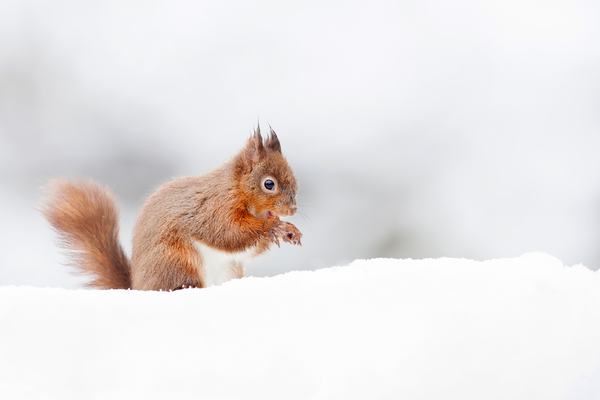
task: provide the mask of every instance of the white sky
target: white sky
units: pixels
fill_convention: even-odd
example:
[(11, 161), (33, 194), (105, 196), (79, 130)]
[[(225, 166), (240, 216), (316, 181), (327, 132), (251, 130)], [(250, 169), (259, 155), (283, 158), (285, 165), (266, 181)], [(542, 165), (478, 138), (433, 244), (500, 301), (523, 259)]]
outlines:
[(600, 265), (600, 113), (600, 5), (594, 1), (457, 1), (283, 2), (152, 1), (77, 2), (73, 1), (7, 1), (0, 3), (0, 218), (0, 239), (5, 244), (0, 256), (0, 283), (77, 286), (60, 265), (46, 227), (34, 210), (44, 178), (73, 174), (89, 175), (116, 188), (123, 205), (122, 242), (129, 249), (131, 228), (143, 199), (159, 184), (175, 176), (205, 173), (239, 150), (258, 120), (274, 127), (300, 184), (300, 206), (310, 223), (297, 216), (293, 220), (305, 234), (301, 251), (286, 247), (252, 263), (249, 274), (268, 275), (295, 269), (311, 269), (361, 258), (381, 256), (417, 258), (447, 256), (482, 259), (518, 255), (530, 251), (547, 251), (570, 265), (580, 262), (596, 270)]

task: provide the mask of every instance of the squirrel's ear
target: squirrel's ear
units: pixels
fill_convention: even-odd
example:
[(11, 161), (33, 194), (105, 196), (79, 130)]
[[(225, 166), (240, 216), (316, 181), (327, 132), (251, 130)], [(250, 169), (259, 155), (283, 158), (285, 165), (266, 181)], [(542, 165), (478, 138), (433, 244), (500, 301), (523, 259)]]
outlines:
[(277, 136), (273, 129), (270, 127), (270, 135), (266, 141), (265, 144), (268, 149), (281, 153), (281, 146)]
[(260, 127), (257, 127), (252, 137), (248, 141), (245, 147), (242, 151), (242, 154), (244, 161), (251, 171), (252, 165), (256, 163), (265, 156), (266, 151), (265, 149), (260, 131)]

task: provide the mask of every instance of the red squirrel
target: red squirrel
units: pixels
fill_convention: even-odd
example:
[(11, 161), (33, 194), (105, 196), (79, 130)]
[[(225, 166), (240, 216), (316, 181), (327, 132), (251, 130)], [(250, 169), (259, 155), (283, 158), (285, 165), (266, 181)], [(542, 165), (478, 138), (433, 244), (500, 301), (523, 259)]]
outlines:
[(295, 245), (301, 245), (302, 234), (294, 225), (278, 218), (295, 215), (297, 208), (296, 197), (298, 186), (293, 173), (282, 153), (280, 143), (274, 130), (264, 141), (258, 127), (240, 153), (227, 163), (204, 175), (180, 178), (160, 186), (145, 202), (134, 227), (132, 256), (130, 262), (119, 243), (118, 210), (111, 192), (92, 180), (79, 178), (50, 182), (46, 187), (47, 195), (43, 200), (41, 210), (44, 216), (58, 233), (61, 247), (71, 251), (70, 264), (81, 274), (94, 277), (86, 286), (104, 289), (173, 290), (190, 287), (202, 288), (220, 284), (230, 279), (243, 277), (243, 262), (264, 252), (274, 243), (279, 246), (279, 240)]

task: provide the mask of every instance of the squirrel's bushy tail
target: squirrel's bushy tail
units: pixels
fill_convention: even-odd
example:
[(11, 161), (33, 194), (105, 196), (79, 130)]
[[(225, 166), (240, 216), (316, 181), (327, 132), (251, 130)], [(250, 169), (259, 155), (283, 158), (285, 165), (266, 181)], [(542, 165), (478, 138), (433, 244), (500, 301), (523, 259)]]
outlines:
[(42, 202), (41, 211), (59, 235), (59, 246), (69, 251), (70, 260), (68, 264), (75, 268), (77, 274), (88, 276), (93, 278), (86, 286), (104, 289), (125, 289), (130, 288), (130, 270), (129, 261), (119, 242), (118, 210), (111, 192), (94, 181), (80, 178), (76, 178), (62, 181), (54, 180), (44, 187), (47, 194)]

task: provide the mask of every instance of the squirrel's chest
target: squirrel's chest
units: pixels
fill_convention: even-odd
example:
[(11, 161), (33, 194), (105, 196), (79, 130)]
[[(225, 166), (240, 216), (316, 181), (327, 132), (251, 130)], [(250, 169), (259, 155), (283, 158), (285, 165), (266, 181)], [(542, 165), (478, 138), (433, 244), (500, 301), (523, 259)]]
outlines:
[(219, 285), (231, 279), (243, 277), (243, 264), (255, 255), (255, 249), (251, 248), (243, 252), (231, 253), (221, 251), (213, 248), (199, 241), (194, 241), (194, 247), (201, 261), (201, 265), (199, 269), (200, 278), (206, 288), (215, 285)]

